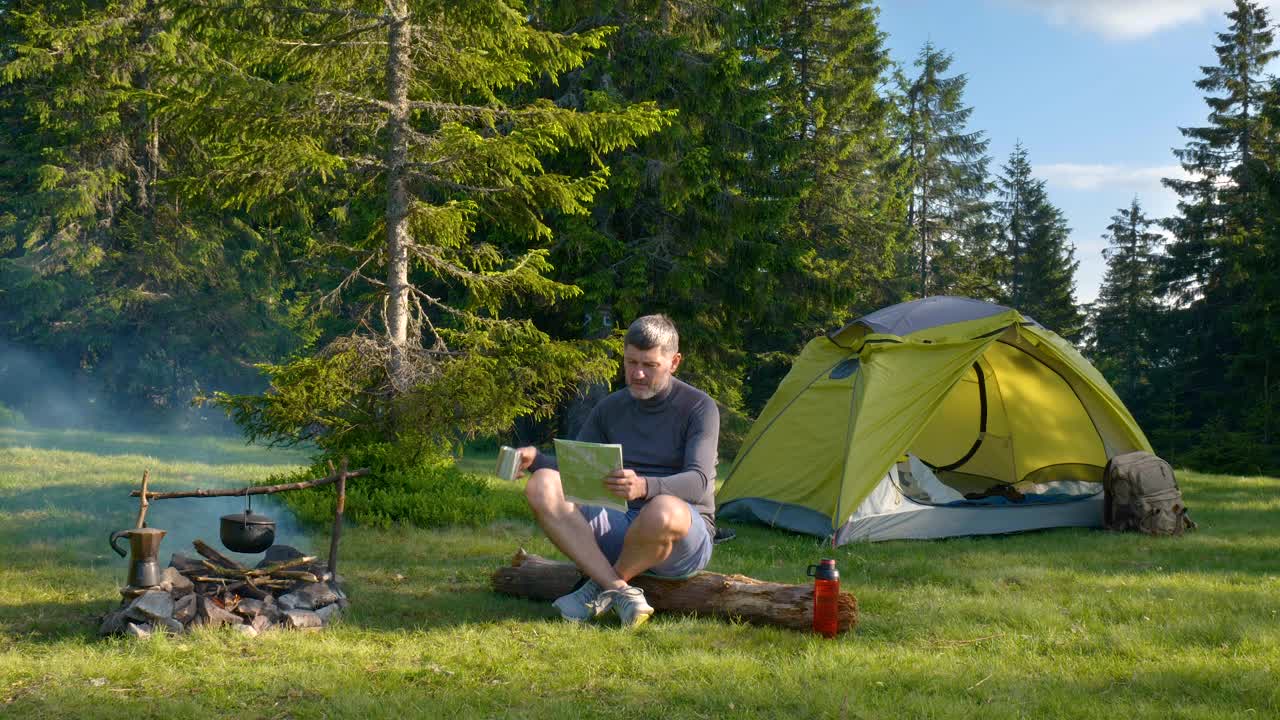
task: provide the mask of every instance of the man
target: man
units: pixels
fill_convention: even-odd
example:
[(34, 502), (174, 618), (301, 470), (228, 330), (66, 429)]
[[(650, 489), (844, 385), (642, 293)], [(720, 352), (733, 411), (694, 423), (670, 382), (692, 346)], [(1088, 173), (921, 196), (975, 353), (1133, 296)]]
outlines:
[(574, 591), (553, 602), (566, 620), (581, 622), (613, 608), (626, 628), (644, 624), (653, 613), (640, 588), (629, 585), (630, 579), (645, 571), (672, 578), (693, 575), (710, 561), (714, 531), (714, 487), (719, 425), (718, 409), (709, 395), (673, 377), (681, 361), (676, 328), (665, 315), (649, 315), (635, 320), (626, 334), (624, 352), (625, 388), (607, 396), (592, 411), (577, 439), (585, 441), (622, 444), (625, 467), (603, 479), (608, 491), (627, 502), (628, 511), (573, 503), (565, 498), (554, 460), (531, 447), (520, 448), (520, 470), (533, 469), (525, 494), (538, 523), (554, 544), (578, 566), (587, 579)]

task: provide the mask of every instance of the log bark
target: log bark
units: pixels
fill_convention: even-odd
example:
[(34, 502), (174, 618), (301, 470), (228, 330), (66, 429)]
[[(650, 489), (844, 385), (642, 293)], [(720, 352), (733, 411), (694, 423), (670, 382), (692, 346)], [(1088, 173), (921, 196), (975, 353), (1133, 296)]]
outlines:
[[(762, 625), (778, 626), (804, 632), (812, 632), (812, 584), (795, 585), (762, 581), (744, 576), (704, 572), (682, 581), (641, 575), (632, 579), (631, 584), (642, 588), (649, 603), (658, 611), (710, 616)], [(581, 574), (572, 563), (553, 561), (528, 553), (521, 549), (513, 558), (510, 566), (498, 568), (492, 576), (492, 589), (502, 593), (539, 600), (552, 600), (571, 591)], [(854, 629), (858, 620), (858, 606), (853, 593), (841, 592), (838, 601), (838, 634)]]
[[(157, 493), (147, 492), (147, 497), (152, 500), (197, 497), (210, 497), (243, 496), (275, 493), (321, 486), (337, 482), (340, 476), (336, 474), (331, 476), (315, 480), (268, 486), (254, 486), (242, 488), (213, 490), (203, 489), (188, 491)], [(343, 480), (369, 475), (372, 471), (366, 467), (355, 471), (345, 472)], [(130, 497), (139, 497), (140, 490), (134, 490), (130, 492)]]

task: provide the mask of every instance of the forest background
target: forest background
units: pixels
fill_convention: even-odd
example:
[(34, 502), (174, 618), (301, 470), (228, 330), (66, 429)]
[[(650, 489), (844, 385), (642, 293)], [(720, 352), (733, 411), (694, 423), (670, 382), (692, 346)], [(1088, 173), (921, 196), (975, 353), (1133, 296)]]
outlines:
[(1067, 223), (1021, 144), (1007, 158), (991, 159), (947, 50), (926, 44), (909, 67), (891, 63), (872, 3), (852, 0), (594, 2), (201, 0), (9, 1), (0, 5), (0, 420), (204, 431), (225, 411), (254, 441), (314, 444), (322, 457), (349, 452), (403, 469), (436, 463), (469, 441), (540, 442), (572, 430), (617, 371), (620, 330), (638, 313), (667, 312), (682, 330), (683, 377), (711, 394), (723, 408), (722, 455), (728, 458), (806, 340), (879, 307), (928, 295), (963, 295), (1012, 306), (1077, 344), (1111, 381), (1161, 454), (1179, 464), (1219, 472), (1275, 472), (1280, 465), (1274, 414), (1280, 285), (1280, 84), (1264, 70), (1277, 51), (1266, 8), (1237, 0), (1213, 42), (1219, 63), (1201, 70), (1208, 122), (1183, 129), (1182, 176), (1165, 181), (1182, 198), (1173, 217), (1150, 218), (1138, 201), (1117, 210), (1108, 231), (1107, 271), (1096, 302), (1080, 307), (1074, 301), (1076, 261)]

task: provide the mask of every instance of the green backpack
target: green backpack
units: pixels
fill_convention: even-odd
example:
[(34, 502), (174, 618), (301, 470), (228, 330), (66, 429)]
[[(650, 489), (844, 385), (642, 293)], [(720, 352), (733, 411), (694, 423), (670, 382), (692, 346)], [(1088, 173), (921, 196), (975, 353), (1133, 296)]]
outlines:
[(1109, 460), (1104, 471), (1104, 525), (1107, 529), (1121, 531), (1134, 530), (1151, 535), (1180, 535), (1197, 527), (1188, 515), (1171, 466), (1159, 457), (1143, 450), (1116, 456)]

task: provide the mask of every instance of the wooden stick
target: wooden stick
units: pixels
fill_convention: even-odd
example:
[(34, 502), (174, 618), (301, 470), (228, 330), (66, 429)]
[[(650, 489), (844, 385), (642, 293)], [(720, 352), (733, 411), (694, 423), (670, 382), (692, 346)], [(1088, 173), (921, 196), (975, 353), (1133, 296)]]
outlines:
[(216, 550), (200, 539), (196, 539), (192, 544), (198, 553), (221, 566), (227, 568), (231, 568), (242, 571), (249, 570), (245, 566), (233, 559), (227, 557)]
[(317, 558), (312, 556), (306, 556), (248, 571), (248, 576), (263, 576), (275, 574), (281, 571), (308, 564), (315, 562)]
[(270, 593), (267, 592), (258, 587), (251, 578), (246, 578), (245, 583), (245, 587), (240, 590), (242, 595), (254, 598), (260, 600), (264, 600)]
[(149, 503), (147, 493), (149, 482), (149, 468), (146, 468), (142, 477), (141, 484), (139, 511), (135, 527), (140, 528), (145, 527), (145, 518), (149, 507)]
[(343, 517), (345, 509), (347, 469), (347, 458), (343, 457), (340, 464), (340, 468), (337, 477), (337, 495), (334, 520), (332, 531), (328, 565), (328, 571), (330, 575), (336, 576), (338, 550), (341, 534)]
[(320, 582), (320, 578), (311, 572), (301, 571), (279, 571), (267, 577), (270, 579), (293, 580), (299, 580), (311, 583), (316, 583)]
[(205, 560), (200, 562), (204, 567), (212, 571), (220, 574), (228, 578), (245, 576), (246, 571), (240, 571), (225, 567), (209, 561)]
[(193, 578), (196, 582), (215, 584), (222, 588), (235, 590), (244, 587), (251, 587), (255, 590), (259, 590), (263, 587), (277, 589), (287, 588), (293, 585), (295, 581), (279, 580), (271, 580), (259, 579), (253, 583), (226, 578), (218, 577), (200, 576)]
[[(158, 493), (147, 493), (147, 497), (152, 500), (197, 497), (216, 497), (270, 494), (287, 491), (317, 487), (338, 482), (340, 476), (344, 483), (346, 479), (365, 476), (372, 473), (367, 467), (354, 471), (315, 480), (267, 486), (253, 486), (242, 488), (214, 490), (200, 489), (189, 491)], [(129, 496), (136, 497), (140, 495), (140, 490), (132, 490)]]

